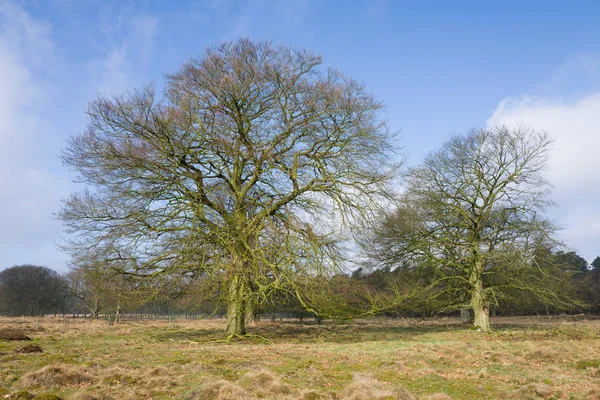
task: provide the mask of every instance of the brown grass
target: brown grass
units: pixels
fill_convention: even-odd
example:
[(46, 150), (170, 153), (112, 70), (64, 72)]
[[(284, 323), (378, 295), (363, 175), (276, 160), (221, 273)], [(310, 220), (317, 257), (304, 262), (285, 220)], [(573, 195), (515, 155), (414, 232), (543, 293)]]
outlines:
[(35, 396), (35, 395), (27, 391), (23, 390), (21, 391), (15, 392), (9, 395), (8, 395), (4, 397), (10, 400), (32, 400)]
[(252, 398), (249, 393), (239, 386), (225, 380), (221, 380), (208, 383), (203, 389), (198, 392), (191, 395), (190, 400), (229, 400), (250, 399)]
[(34, 387), (43, 387), (50, 388), (58, 386), (68, 386), (83, 385), (91, 383), (96, 380), (85, 372), (87, 371), (71, 366), (70, 365), (58, 365), (48, 365), (39, 370), (25, 374), (19, 381), (18, 385), (23, 388)]
[(264, 368), (260, 368), (255, 371), (248, 372), (243, 379), (245, 385), (259, 397), (265, 397), (281, 395), (287, 395), (292, 392), (289, 386), (281, 383), (279, 378), (273, 372)]
[(556, 318), (494, 318), (495, 331), (490, 334), (480, 334), (469, 331), (458, 319), (442, 318), (425, 320), (397, 319), (379, 319), (338, 324), (330, 322), (320, 325), (285, 321), (281, 323), (260, 322), (248, 329), (269, 340), (250, 339), (232, 342), (223, 342), (224, 320), (176, 320), (174, 328), (165, 320), (125, 321), (110, 327), (106, 322), (45, 317), (40, 319), (41, 330), (35, 330), (35, 319), (19, 318), (0, 318), (0, 331), (17, 331), (30, 337), (45, 352), (32, 355), (18, 353), (19, 343), (0, 340), (0, 384), (6, 388), (3, 396), (23, 388), (34, 394), (41, 390), (68, 399), (92, 400), (115, 399), (228, 399), (331, 400), (372, 398), (463, 399), (525, 399), (529, 398), (586, 399), (600, 398), (600, 320), (591, 319), (578, 321)]
[(434, 393), (436, 394), (429, 395), (424, 398), (424, 400), (452, 400), (452, 397), (444, 393)]
[(31, 338), (25, 335), (23, 331), (12, 329), (4, 329), (0, 330), (0, 340), (9, 341), (27, 341), (31, 340)]
[(518, 396), (524, 399), (528, 399), (549, 398), (552, 393), (551, 387), (547, 385), (542, 383), (533, 383), (521, 387), (518, 391)]
[(22, 354), (39, 353), (43, 353), (43, 349), (40, 346), (36, 345), (26, 345), (14, 351), (17, 353)]
[(92, 394), (83, 392), (79, 392), (72, 395), (67, 398), (69, 400), (113, 400), (113, 398), (111, 397), (100, 394)]
[(368, 375), (356, 374), (350, 384), (344, 388), (341, 394), (343, 399), (348, 400), (414, 400), (414, 396), (401, 387), (388, 387), (391, 385), (387, 385)]

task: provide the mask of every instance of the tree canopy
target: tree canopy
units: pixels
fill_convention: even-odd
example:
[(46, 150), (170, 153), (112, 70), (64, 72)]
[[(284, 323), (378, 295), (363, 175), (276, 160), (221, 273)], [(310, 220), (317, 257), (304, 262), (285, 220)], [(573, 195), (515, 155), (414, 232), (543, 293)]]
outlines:
[(100, 98), (89, 105), (89, 129), (71, 139), (62, 159), (88, 188), (66, 200), (60, 216), (73, 235), (65, 246), (76, 259), (89, 255), (126, 272), (148, 277), (165, 277), (191, 280), (208, 276), (221, 283), (228, 308), (227, 334), (245, 334), (244, 313), (275, 291), (293, 287), (297, 275), (309, 277), (337, 269), (345, 227), (365, 221), (390, 193), (388, 186), (399, 166), (389, 160), (394, 148), (391, 133), (382, 114), (382, 104), (367, 92), (365, 87), (336, 70), (323, 71), (320, 57), (310, 52), (244, 39), (209, 48), (204, 55), (186, 62), (177, 73), (168, 75), (163, 96), (158, 96), (152, 86), (117, 98)]
[(543, 270), (534, 253), (540, 246), (553, 243), (553, 227), (542, 215), (550, 202), (548, 198), (549, 186), (543, 174), (550, 142), (546, 134), (526, 129), (511, 129), (499, 127), (471, 131), (465, 135), (452, 138), (425, 158), (424, 162), (410, 170), (407, 177), (407, 188), (396, 210), (387, 214), (373, 234), (365, 241), (368, 254), (375, 263), (405, 268), (433, 268), (429, 282), (437, 289), (435, 296), (451, 295), (452, 303), (457, 307), (469, 306), (474, 311), (474, 326), (486, 331), (490, 329), (489, 318), (490, 305), (515, 292), (528, 292), (546, 301), (562, 301), (553, 289), (564, 276), (553, 264), (543, 264), (548, 267)]
[(10, 315), (26, 315), (37, 316), (42, 315), (47, 312), (64, 309), (67, 295), (65, 281), (56, 271), (42, 266), (30, 265), (21, 265), (8, 268), (0, 272), (0, 311)]

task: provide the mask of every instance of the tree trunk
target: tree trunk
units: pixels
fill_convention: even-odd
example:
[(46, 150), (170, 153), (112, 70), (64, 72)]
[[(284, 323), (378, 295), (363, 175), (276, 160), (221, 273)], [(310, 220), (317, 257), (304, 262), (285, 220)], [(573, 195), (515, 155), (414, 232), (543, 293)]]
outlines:
[(99, 318), (99, 300), (97, 299), (94, 300), (94, 305), (92, 310), (92, 320), (95, 320)]
[(466, 324), (471, 324), (474, 322), (473, 313), (470, 307), (462, 307), (460, 311), (461, 318), (463, 323)]
[(244, 291), (245, 289), (243, 279), (238, 275), (234, 275), (229, 284), (228, 308), (227, 313), (227, 323), (226, 332), (227, 336), (238, 335), (246, 335), (245, 316), (245, 304)]
[(256, 320), (256, 316), (255, 309), (250, 304), (246, 304), (245, 317), (245, 321), (247, 325), (255, 324)]
[(481, 263), (477, 263), (480, 265), (476, 265), (475, 270), (471, 275), (471, 279), (470, 279), (472, 287), (471, 292), (471, 305), (473, 312), (473, 328), (486, 332), (490, 332), (491, 328), (489, 318), (489, 306), (485, 297), (481, 275), (482, 268)]

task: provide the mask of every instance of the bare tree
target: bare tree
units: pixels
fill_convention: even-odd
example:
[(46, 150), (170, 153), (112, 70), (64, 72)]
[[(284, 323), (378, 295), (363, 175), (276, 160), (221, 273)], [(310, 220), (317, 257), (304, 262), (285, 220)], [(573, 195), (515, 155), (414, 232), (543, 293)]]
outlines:
[(425, 266), (436, 268), (430, 283), (437, 288), (435, 296), (445, 296), (452, 291), (458, 300), (457, 309), (467, 303), (473, 312), (474, 326), (484, 331), (490, 331), (489, 304), (510, 291), (529, 291), (549, 301), (553, 299), (559, 301), (549, 282), (563, 275), (549, 274), (537, 265), (534, 253), (540, 242), (549, 241), (554, 228), (543, 217), (542, 212), (550, 203), (548, 199), (549, 186), (543, 176), (550, 141), (546, 134), (526, 129), (510, 129), (501, 127), (471, 131), (467, 135), (454, 137), (436, 151), (427, 156), (422, 164), (409, 170), (407, 190), (397, 210), (387, 216), (367, 243), (367, 248), (372, 259), (382, 264), (407, 267)]
[(79, 266), (71, 270), (66, 276), (67, 287), (72, 296), (73, 296), (83, 303), (83, 305), (90, 313), (92, 320), (97, 319), (102, 307), (102, 297), (104, 290), (104, 282), (103, 275), (99, 270), (85, 266)]
[(71, 196), (65, 203), (60, 215), (73, 235), (65, 247), (75, 255), (88, 251), (100, 252), (108, 263), (117, 262), (122, 271), (149, 277), (219, 277), (228, 307), (227, 334), (245, 334), (245, 311), (283, 285), (292, 284), (294, 274), (314, 274), (336, 268), (342, 227), (363, 221), (389, 191), (387, 187), (399, 166), (390, 162), (391, 136), (381, 114), (382, 106), (360, 84), (335, 70), (321, 71), (321, 58), (309, 52), (244, 39), (209, 48), (203, 57), (188, 61), (177, 73), (168, 76), (164, 96), (158, 99), (152, 86), (126, 96), (94, 101), (89, 108), (89, 129), (72, 139), (62, 158), (73, 169), (91, 190)]
[(67, 286), (71, 295), (80, 300), (84, 307), (90, 312), (92, 320), (97, 319), (100, 312), (114, 314), (116, 323), (120, 322), (120, 316), (124, 310), (139, 307), (153, 297), (156, 289), (139, 284), (133, 276), (121, 274), (101, 261), (95, 261), (91, 259), (75, 261), (66, 277)]

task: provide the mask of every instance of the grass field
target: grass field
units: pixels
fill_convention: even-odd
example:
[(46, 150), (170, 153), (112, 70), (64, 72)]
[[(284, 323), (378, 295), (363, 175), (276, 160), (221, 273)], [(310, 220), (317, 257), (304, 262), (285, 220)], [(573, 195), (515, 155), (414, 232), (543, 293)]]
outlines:
[[(123, 321), (120, 325), (108, 326), (106, 322), (77, 319), (64, 322), (59, 318), (40, 318), (38, 331), (34, 319), (0, 319), (0, 364), (0, 398), (28, 398), (24, 391), (41, 398), (92, 399), (303, 399), (307, 400), (326, 399), (525, 399), (529, 398), (600, 399), (600, 320), (573, 321), (566, 318), (494, 318), (494, 333), (486, 334), (469, 331), (455, 319), (442, 318), (418, 321), (409, 319), (360, 321), (343, 324), (326, 323), (322, 325), (299, 324), (292, 321), (280, 323), (261, 322), (250, 328), (257, 335), (242, 341), (223, 342), (223, 322), (219, 320), (184, 320), (171, 325), (166, 321)], [(29, 337), (31, 341), (5, 340), (19, 331)]]

